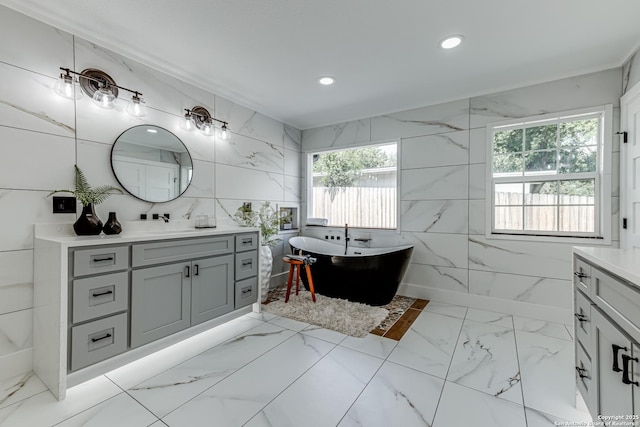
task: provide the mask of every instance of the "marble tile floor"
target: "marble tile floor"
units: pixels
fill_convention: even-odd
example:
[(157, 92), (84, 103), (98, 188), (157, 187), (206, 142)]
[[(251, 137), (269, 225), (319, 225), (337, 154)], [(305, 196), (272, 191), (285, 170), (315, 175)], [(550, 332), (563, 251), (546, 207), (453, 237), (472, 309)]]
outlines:
[(371, 334), (364, 338), (355, 338), (307, 324), (266, 314), (249, 314), (71, 389), (66, 400), (57, 402), (34, 375), (21, 376), (0, 386), (0, 427), (95, 426), (137, 427), (256, 426), (296, 427), (305, 426), (403, 426), (424, 426), (445, 427), (472, 426), (538, 427), (559, 425), (563, 422), (586, 422), (592, 420), (581, 405), (575, 406), (573, 343), (569, 325), (557, 324), (464, 307), (430, 302), (399, 341)]

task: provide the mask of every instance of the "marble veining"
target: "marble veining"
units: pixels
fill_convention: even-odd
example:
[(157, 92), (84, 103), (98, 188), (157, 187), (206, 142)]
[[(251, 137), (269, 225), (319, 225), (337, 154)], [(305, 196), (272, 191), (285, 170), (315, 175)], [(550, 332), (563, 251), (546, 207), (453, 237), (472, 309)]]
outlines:
[(448, 233), (454, 233), (467, 234), (467, 230), (468, 202), (463, 200), (411, 200), (411, 201), (401, 201), (401, 225), (402, 231)]
[(517, 361), (514, 330), (485, 323), (480, 323), (465, 319), (458, 344), (446, 379), (451, 381), (522, 405), (522, 398), (519, 385), (520, 381), (520, 372)]
[(444, 384), (444, 380), (386, 361), (339, 424), (338, 427), (355, 426), (383, 427), (394, 426), (431, 426), (437, 405), (439, 395)]
[(76, 130), (72, 127), (56, 120), (45, 113), (41, 112), (32, 111), (18, 105), (0, 99), (0, 104), (5, 105), (17, 111), (28, 114), (37, 119), (42, 120), (61, 128), (70, 133), (72, 133)]
[[(427, 427), (469, 426), (540, 427), (567, 420), (587, 423), (591, 419), (585, 409), (574, 405), (573, 340), (548, 336), (564, 326), (500, 313), (430, 302), (399, 343), (373, 335), (360, 339), (335, 335), (333, 341), (327, 330), (299, 322), (301, 333), (279, 327), (276, 322), (281, 318), (254, 313), (242, 317), (126, 366), (104, 376), (70, 389), (66, 400), (56, 401), (35, 376), (19, 375), (0, 384), (9, 394), (20, 388), (0, 405), (0, 424), (9, 427), (58, 425), (68, 427), (88, 424), (107, 427), (121, 421), (138, 426), (194, 426), (208, 424), (254, 427), (258, 426)], [(218, 382), (207, 387), (206, 373), (232, 371)], [(516, 330), (500, 327), (511, 322)]]
[(324, 149), (350, 146), (356, 143), (366, 142), (371, 141), (371, 119), (346, 122), (329, 126), (306, 130), (302, 132), (302, 139), (306, 150), (317, 148), (318, 149)]
[(428, 286), (434, 288), (466, 293), (469, 291), (468, 286), (468, 270), (457, 268), (410, 263), (408, 270), (404, 279), (404, 283)]
[(284, 149), (280, 146), (275, 145), (269, 142), (260, 141), (240, 135), (235, 134), (227, 141), (219, 141), (216, 145), (216, 162), (234, 166), (245, 167), (271, 172), (276, 172), (283, 173), (284, 167)]
[[(538, 277), (546, 277), (566, 280), (570, 265), (570, 246), (565, 244), (544, 242), (537, 242), (510, 240), (493, 240), (491, 244), (484, 236), (469, 236), (469, 264), (471, 269)], [(539, 265), (545, 265), (544, 269), (540, 270)]]
[[(440, 134), (416, 137), (402, 139), (402, 156), (401, 163), (403, 169), (457, 165), (468, 163), (469, 155), (469, 131), (460, 131)], [(438, 153), (435, 157), (432, 153)]]
[(460, 234), (428, 233), (403, 233), (403, 242), (414, 244), (414, 249), (411, 261), (413, 263), (424, 264), (448, 267), (467, 268), (468, 264), (467, 251), (467, 236)]
[(440, 314), (423, 311), (401, 339), (396, 347), (388, 357), (388, 361), (396, 363), (443, 379), (446, 377), (463, 321), (462, 319), (445, 316)]

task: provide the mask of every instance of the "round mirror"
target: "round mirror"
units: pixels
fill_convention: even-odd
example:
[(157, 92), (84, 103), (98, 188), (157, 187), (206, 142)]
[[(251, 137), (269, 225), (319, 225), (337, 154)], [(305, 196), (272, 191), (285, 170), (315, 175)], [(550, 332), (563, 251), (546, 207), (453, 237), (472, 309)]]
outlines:
[(150, 202), (166, 202), (177, 198), (186, 190), (192, 179), (193, 166), (191, 157), (186, 147), (179, 138), (167, 130), (156, 126), (148, 125), (142, 125), (133, 127), (125, 131), (116, 139), (111, 152), (111, 164), (115, 177), (123, 188), (132, 195), (142, 200)]

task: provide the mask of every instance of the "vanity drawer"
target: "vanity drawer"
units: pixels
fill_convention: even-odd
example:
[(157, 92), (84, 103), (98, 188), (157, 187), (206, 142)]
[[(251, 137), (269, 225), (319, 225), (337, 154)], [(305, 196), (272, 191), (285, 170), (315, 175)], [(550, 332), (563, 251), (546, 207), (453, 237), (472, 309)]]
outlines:
[(258, 247), (258, 233), (252, 233), (250, 234), (243, 234), (235, 236), (235, 246), (236, 252), (241, 252), (251, 250), (256, 250)]
[(121, 311), (127, 310), (128, 306), (128, 272), (121, 272), (112, 274), (79, 279), (75, 279), (72, 284), (73, 299), (72, 304), (73, 309), (72, 314), (72, 322), (76, 324), (88, 320), (109, 315)]
[(573, 278), (574, 284), (576, 288), (582, 290), (586, 295), (590, 295), (591, 279), (591, 266), (586, 262), (580, 258), (574, 256), (574, 266), (573, 264), (574, 271)]
[(591, 273), (592, 299), (597, 306), (636, 340), (640, 342), (640, 289), (637, 287), (604, 272), (592, 266)]
[(586, 353), (580, 344), (576, 342), (576, 381), (577, 387), (581, 393), (584, 400), (588, 407), (592, 408), (592, 402), (595, 402), (595, 382), (593, 376), (591, 360)]
[(73, 327), (71, 331), (71, 370), (72, 372), (124, 352), (127, 348), (127, 313), (121, 314), (98, 320), (78, 326)]
[(133, 245), (132, 250), (132, 266), (135, 267), (193, 259), (219, 255), (233, 252), (234, 244), (234, 236), (221, 236), (217, 237), (186, 239), (180, 239), (176, 240)]
[(235, 283), (235, 309), (237, 309), (253, 303), (257, 302), (258, 294), (258, 280), (256, 276), (252, 278), (246, 279)]
[(235, 255), (235, 281), (240, 280), (248, 278), (257, 275), (258, 271), (257, 258), (257, 251), (252, 251), (250, 252), (246, 252), (240, 253)]
[(128, 269), (128, 246), (113, 246), (111, 247), (105, 247), (90, 249), (75, 250), (73, 253), (73, 271), (74, 276), (83, 276), (93, 274), (105, 273)]
[(574, 325), (576, 340), (582, 344), (586, 348), (590, 348), (591, 344), (591, 302), (581, 291), (575, 290), (575, 302)]

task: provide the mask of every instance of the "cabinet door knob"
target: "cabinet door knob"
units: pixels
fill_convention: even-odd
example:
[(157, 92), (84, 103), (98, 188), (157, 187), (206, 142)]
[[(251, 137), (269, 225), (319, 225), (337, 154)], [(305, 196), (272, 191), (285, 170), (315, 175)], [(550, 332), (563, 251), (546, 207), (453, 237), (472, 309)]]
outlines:
[(627, 351), (626, 347), (619, 346), (615, 344), (612, 344), (613, 358), (613, 363), (612, 370), (615, 372), (620, 372), (623, 370), (619, 368), (618, 361), (618, 354), (619, 350)]
[(588, 276), (586, 274), (581, 272), (581, 271), (577, 272), (574, 272), (574, 275), (579, 278), (584, 278)]
[(637, 357), (631, 358), (630, 356), (626, 355), (623, 354), (622, 357), (623, 367), (622, 382), (625, 384), (633, 384), (637, 386), (639, 386), (640, 384), (636, 381), (631, 381), (629, 378), (629, 370), (630, 362), (633, 361), (638, 362), (638, 358)]

